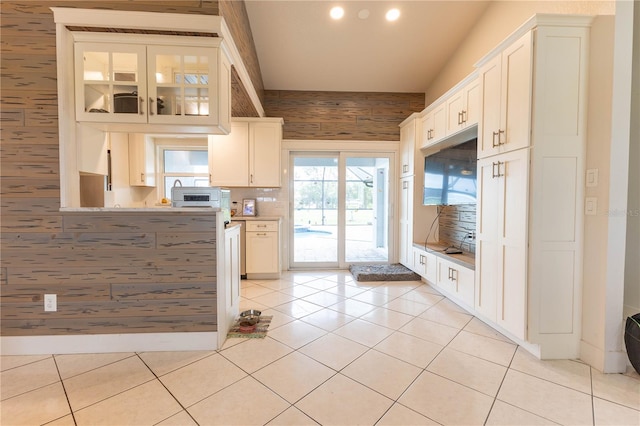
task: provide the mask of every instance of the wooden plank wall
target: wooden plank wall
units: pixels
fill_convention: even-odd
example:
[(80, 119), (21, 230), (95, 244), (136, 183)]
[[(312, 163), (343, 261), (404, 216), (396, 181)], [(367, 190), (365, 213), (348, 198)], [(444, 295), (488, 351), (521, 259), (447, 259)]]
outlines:
[(396, 93), (350, 92), (288, 91), (266, 90), (265, 95), (265, 111), (267, 116), (284, 118), (283, 139), (323, 140), (399, 141), (400, 134), (398, 125), (414, 112), (419, 112), (424, 109), (425, 98), (424, 93)]
[[(235, 44), (239, 51), (250, 78), (260, 101), (264, 106), (264, 86), (257, 54), (246, 8), (244, 1), (232, 0), (220, 0), (219, 5), (220, 15), (224, 17)], [(232, 114), (235, 117), (258, 117), (257, 112), (253, 107), (247, 94), (235, 93), (236, 89), (234, 86), (234, 93), (236, 100)], [(243, 91), (245, 86), (240, 85)]]
[[(44, 223), (28, 218), (22, 219), (18, 212), (32, 208), (32, 198), (7, 201), (3, 195), (2, 208), (2, 277), (0, 298), (2, 306), (2, 336), (77, 334), (216, 331), (216, 249), (215, 215), (182, 214), (165, 211), (154, 213), (67, 213), (62, 215), (52, 212)], [(58, 311), (43, 312), (43, 294), (57, 294)]]
[[(2, 142), (0, 148), (0, 288), (1, 334), (7, 336), (144, 332), (216, 331), (215, 235), (213, 218), (196, 215), (173, 215), (166, 212), (147, 216), (119, 214), (63, 214), (59, 212), (60, 203), (55, 34), (55, 24), (49, 7), (61, 6), (168, 12), (218, 14), (217, 1), (202, 0), (175, 0), (27, 1), (4, 0), (0, 5), (2, 14), (0, 50), (2, 91), (0, 100)], [(58, 294), (58, 311), (44, 313), (42, 296), (46, 293)]]

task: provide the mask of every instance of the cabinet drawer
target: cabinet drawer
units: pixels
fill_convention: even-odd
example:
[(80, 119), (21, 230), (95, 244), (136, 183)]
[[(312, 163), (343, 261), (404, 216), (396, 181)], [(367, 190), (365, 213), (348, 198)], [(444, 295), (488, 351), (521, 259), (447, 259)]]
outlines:
[(278, 231), (278, 221), (246, 221), (246, 231), (253, 231), (274, 232)]

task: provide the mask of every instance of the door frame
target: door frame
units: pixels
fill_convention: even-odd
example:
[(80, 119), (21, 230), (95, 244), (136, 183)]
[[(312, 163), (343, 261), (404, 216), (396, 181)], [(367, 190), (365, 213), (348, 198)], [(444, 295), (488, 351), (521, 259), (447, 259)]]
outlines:
[[(338, 141), (298, 140), (282, 140), (282, 164), (287, 166), (283, 170), (282, 195), (287, 198), (288, 206), (285, 213), (283, 230), (285, 234), (283, 240), (284, 245), (282, 249), (283, 259), (283, 269), (290, 270), (333, 268), (346, 269), (348, 264), (329, 265), (315, 264), (303, 267), (299, 266), (292, 268), (293, 244), (293, 198), (290, 173), (292, 169), (292, 153), (310, 154), (315, 153), (321, 154), (341, 153), (364, 156), (389, 156), (390, 163), (389, 168), (389, 196), (388, 219), (388, 263), (397, 262), (398, 256), (398, 224), (397, 219), (398, 215), (397, 190), (395, 183), (398, 179), (399, 141), (358, 141), (342, 140)], [(339, 198), (343, 200), (344, 194), (339, 193)]]

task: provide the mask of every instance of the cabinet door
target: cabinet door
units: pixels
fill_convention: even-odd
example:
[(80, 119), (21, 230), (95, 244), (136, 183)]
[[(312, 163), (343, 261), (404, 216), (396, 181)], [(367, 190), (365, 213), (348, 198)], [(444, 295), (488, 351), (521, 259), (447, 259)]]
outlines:
[(446, 136), (446, 109), (444, 103), (437, 107), (433, 111), (433, 137), (432, 143), (439, 140)]
[(138, 186), (153, 187), (156, 185), (155, 178), (155, 148), (152, 140), (146, 138), (144, 134), (128, 134), (129, 158), (129, 180), (131, 186)]
[(426, 253), (424, 250), (413, 248), (412, 253), (413, 259), (413, 265), (412, 269), (423, 278), (426, 277)]
[(433, 254), (429, 253), (425, 253), (425, 257), (424, 261), (425, 265), (425, 273), (424, 278), (431, 284), (435, 284), (437, 279), (437, 257)]
[(420, 147), (424, 148), (432, 144), (433, 142), (434, 120), (434, 116), (432, 112), (429, 113), (422, 118), (421, 126)]
[(412, 252), (413, 234), (413, 177), (400, 179), (400, 202), (399, 206), (400, 228), (399, 248), (400, 260), (399, 258), (400, 263), (410, 268), (413, 266)]
[(218, 57), (218, 48), (176, 46), (147, 46), (148, 96), (147, 102), (149, 118), (149, 123), (166, 124), (179, 124), (212, 125), (219, 124), (219, 87), (217, 83)]
[(502, 195), (499, 205), (498, 229), (499, 247), (499, 270), (503, 273), (498, 282), (497, 296), (498, 302), (497, 323), (518, 337), (524, 339), (526, 334), (527, 300), (527, 279), (526, 262), (527, 258), (526, 247), (528, 216), (528, 185), (529, 151), (524, 149), (504, 154), (499, 157), (501, 164), (499, 174), (504, 175), (499, 178)]
[(245, 187), (249, 186), (249, 146), (248, 142), (249, 136), (249, 126), (247, 122), (231, 122), (231, 131), (229, 135), (210, 135), (208, 138), (208, 147), (210, 182), (210, 186), (237, 187)]
[(477, 78), (465, 86), (463, 93), (465, 107), (462, 116), (465, 127), (467, 127), (478, 123), (481, 115), (481, 107), (480, 103), (481, 95), (481, 86), (480, 79)]
[(146, 108), (146, 75), (145, 50), (144, 46), (106, 43), (89, 43), (79, 42), (74, 44), (75, 74), (75, 80), (76, 117), (77, 121), (104, 122), (144, 123), (147, 119)]
[(497, 290), (498, 282), (501, 278), (498, 259), (502, 256), (499, 244), (499, 211), (503, 196), (500, 182), (497, 176), (497, 163), (494, 157), (490, 159), (482, 159), (478, 162), (477, 171), (477, 183), (478, 191), (476, 238), (476, 278), (475, 309), (485, 317), (496, 322), (497, 308)]
[(256, 187), (281, 187), (281, 149), (282, 127), (280, 123), (271, 123), (251, 122), (249, 129), (249, 185)]
[(400, 128), (400, 163), (401, 177), (413, 176), (414, 172), (414, 159), (416, 131), (415, 120), (414, 120)]
[(481, 314), (517, 336), (524, 339), (526, 332), (526, 295), (527, 291), (526, 270), (526, 248), (528, 197), (527, 185), (528, 179), (528, 151), (524, 149), (481, 160), (478, 165), (478, 178), (479, 198), (477, 224), (477, 245), (476, 266), (477, 276), (475, 300), (475, 307)]
[(246, 270), (247, 274), (260, 273), (279, 273), (278, 248), (278, 232), (260, 232), (246, 231)]
[(464, 94), (462, 89), (461, 89), (449, 97), (446, 102), (446, 114), (447, 118), (446, 123), (446, 134), (449, 135), (455, 133), (464, 127), (464, 114), (463, 112), (465, 108), (464, 101)]
[(479, 69), (479, 79), (481, 88), (480, 99), (479, 103), (482, 110), (482, 116), (478, 124), (478, 157), (482, 158), (499, 153), (498, 139), (501, 120), (500, 102), (501, 88), (501, 56), (499, 55)]
[(500, 107), (501, 115), (499, 142), (501, 152), (506, 152), (529, 146), (530, 136), (531, 105), (532, 99), (532, 37), (530, 32), (522, 37), (502, 53), (501, 74), (502, 78)]

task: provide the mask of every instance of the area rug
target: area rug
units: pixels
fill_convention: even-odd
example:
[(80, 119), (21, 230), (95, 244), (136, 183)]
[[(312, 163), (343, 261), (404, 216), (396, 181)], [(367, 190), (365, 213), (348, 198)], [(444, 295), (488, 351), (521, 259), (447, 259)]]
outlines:
[(416, 281), (422, 279), (419, 275), (404, 266), (400, 264), (391, 264), (389, 265), (379, 264), (373, 265), (350, 265), (349, 270), (357, 281)]
[(256, 325), (256, 330), (250, 333), (241, 332), (239, 327), (240, 319), (237, 319), (232, 327), (228, 333), (227, 338), (265, 338), (267, 334), (267, 330), (269, 326), (273, 316), (261, 316), (259, 321)]

